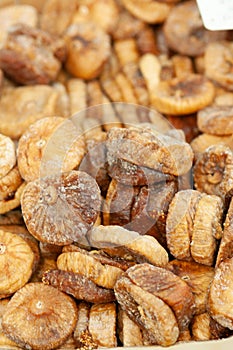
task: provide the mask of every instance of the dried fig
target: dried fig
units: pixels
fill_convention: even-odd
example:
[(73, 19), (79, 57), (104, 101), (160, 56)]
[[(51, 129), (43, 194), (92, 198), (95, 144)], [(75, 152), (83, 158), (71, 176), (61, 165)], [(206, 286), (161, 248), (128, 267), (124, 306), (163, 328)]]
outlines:
[(16, 158), (15, 145), (13, 141), (8, 137), (2, 134), (0, 134), (0, 147), (1, 151), (0, 162), (0, 179), (2, 178), (9, 173), (10, 170), (15, 166), (16, 162)]
[(49, 270), (44, 273), (42, 280), (44, 284), (48, 284), (59, 289), (61, 291), (71, 295), (77, 299), (82, 300), (93, 303), (97, 303), (110, 302), (115, 300), (114, 294), (112, 290), (102, 288), (98, 286), (93, 282), (91, 280), (80, 274), (61, 270)]
[(76, 0), (69, 1), (69, 6), (64, 2), (60, 0), (46, 0), (46, 1), (42, 9), (40, 20), (40, 28), (54, 35), (62, 35), (67, 28), (70, 24), (75, 10), (77, 5)]
[(14, 294), (7, 306), (2, 321), (2, 325), (4, 333), (22, 347), (37, 349), (53, 349), (64, 343), (74, 330), (77, 320), (77, 308), (75, 302), (67, 295), (50, 286), (45, 285), (42, 283), (29, 283)]
[[(178, 259), (189, 261), (193, 259), (199, 263), (211, 266), (214, 263), (217, 246), (217, 240), (221, 238), (222, 234), (222, 228), (221, 226), (223, 214), (223, 204), (222, 199), (214, 195), (209, 195), (193, 190), (185, 190), (177, 193), (171, 203), (169, 209), (166, 224), (166, 234), (168, 247), (172, 255)], [(206, 212), (205, 216), (203, 216), (203, 210)]]
[(160, 23), (164, 21), (167, 17), (170, 11), (171, 7), (169, 4), (160, 2), (161, 1), (147, 0), (122, 0), (122, 2), (126, 9), (134, 16), (140, 19), (145, 22), (150, 23)]
[(206, 312), (206, 308), (209, 289), (210, 285), (212, 282), (214, 275), (214, 268), (209, 266), (202, 265), (195, 262), (190, 262), (178, 260), (172, 260), (167, 266), (168, 269), (177, 275), (189, 285), (194, 295), (195, 305), (195, 314), (201, 314)]
[[(107, 147), (107, 159), (111, 162), (112, 156), (114, 159), (118, 158), (130, 162), (139, 166), (148, 167), (166, 174), (177, 175), (185, 174), (191, 167), (193, 155), (190, 146), (184, 142), (179, 141), (174, 138), (159, 133), (155, 134), (150, 128), (139, 128), (131, 127), (126, 129), (117, 128), (113, 128), (109, 130), (106, 143)], [(185, 161), (184, 158), (179, 155), (186, 154)]]
[(108, 263), (102, 263), (101, 256), (96, 255), (83, 250), (78, 251), (62, 253), (57, 260), (57, 265), (59, 269), (76, 273), (83, 275), (91, 280), (99, 286), (106, 288), (111, 289), (113, 288), (117, 279), (124, 271), (120, 268), (109, 264), (110, 259), (108, 259)]
[(12, 27), (8, 34), (4, 47), (0, 49), (0, 66), (9, 77), (18, 83), (27, 85), (40, 84), (48, 84), (55, 80), (61, 67), (61, 61), (63, 61), (65, 56), (65, 44), (61, 38), (54, 38), (47, 32), (23, 24), (19, 24), (13, 27)]
[(160, 298), (159, 298), (133, 283), (127, 276), (121, 276), (116, 283), (114, 290), (118, 302), (130, 318), (138, 324), (140, 328), (144, 330), (147, 334), (147, 338), (150, 342), (152, 344), (167, 346), (174, 344), (177, 340), (179, 335), (179, 328), (174, 314), (170, 307)]
[(30, 233), (40, 241), (60, 245), (65, 245), (77, 241), (85, 235), (95, 222), (100, 208), (100, 190), (95, 180), (89, 175), (83, 172), (75, 171), (70, 171), (59, 175), (55, 175), (36, 180), (28, 183), (24, 191), (21, 201), (22, 212), (27, 227)]
[(210, 287), (208, 302), (208, 310), (212, 318), (218, 322), (219, 324), (232, 330), (233, 330), (233, 316), (231, 304), (232, 297), (233, 293), (232, 294), (233, 284), (232, 276), (233, 266), (233, 258), (225, 260), (217, 267), (213, 281)]
[(205, 133), (203, 133), (193, 139), (190, 145), (191, 145), (192, 148), (195, 156), (195, 160), (197, 160), (202, 153), (204, 153), (207, 148), (214, 145), (223, 144), (229, 147), (233, 150), (233, 139), (232, 135), (224, 136), (220, 136), (212, 135)]
[(153, 91), (151, 97), (151, 103), (159, 112), (167, 114), (176, 115), (181, 115), (190, 114), (195, 112), (209, 105), (213, 101), (215, 92), (214, 85), (205, 77), (201, 75), (197, 74), (190, 74), (190, 75), (178, 78), (174, 78), (170, 80), (166, 81), (161, 81), (156, 87)]
[(159, 266), (165, 266), (168, 261), (168, 256), (166, 250), (159, 244), (155, 238), (147, 235), (141, 236), (136, 232), (132, 231), (129, 231), (122, 227), (118, 226), (103, 226), (102, 225), (93, 228), (88, 234), (88, 238), (91, 246), (98, 248), (103, 250), (111, 256), (120, 257), (124, 259), (129, 260), (135, 261), (138, 263), (147, 262)]
[[(42, 176), (53, 174), (60, 171), (68, 171), (73, 169), (79, 165), (85, 153), (85, 143), (81, 131), (78, 127), (75, 128), (72, 120), (66, 119), (59, 117), (47, 117), (37, 121), (29, 126), (29, 127), (21, 137), (18, 144), (17, 153), (18, 165), (21, 176), (28, 182), (33, 181)], [(56, 153), (56, 161), (52, 160), (50, 159), (55, 157), (54, 153)], [(61, 141), (61, 134), (66, 140)]]
[(205, 50), (204, 60), (205, 66), (205, 72), (206, 76), (218, 83), (219, 85), (224, 87), (229, 90), (233, 90), (232, 68), (233, 52), (233, 45), (231, 41), (219, 41), (208, 44)]
[[(110, 54), (110, 37), (99, 27), (95, 24), (90, 22), (77, 23), (72, 25), (67, 29), (66, 33), (67, 49), (68, 51), (66, 63), (66, 69), (72, 74), (76, 77), (88, 80), (95, 78), (99, 76), (103, 68), (103, 66)], [(93, 51), (95, 53), (93, 56)]]
[(113, 303), (105, 303), (101, 304), (92, 305), (89, 316), (89, 323), (88, 328), (94, 343), (96, 343), (98, 347), (105, 347), (112, 348), (117, 346), (116, 329), (116, 305)]
[(48, 115), (54, 115), (57, 103), (58, 93), (51, 86), (45, 85), (34, 85), (32, 86), (21, 86), (8, 90), (1, 96), (0, 103), (0, 131), (4, 134), (17, 140), (25, 131), (31, 123)]
[(126, 276), (136, 285), (164, 301), (173, 311), (176, 317), (178, 325), (180, 330), (184, 330), (187, 329), (195, 310), (195, 304), (193, 295), (191, 289), (186, 282), (176, 275), (170, 271), (162, 267), (158, 267), (145, 263), (136, 265), (130, 268), (126, 272)]
[(223, 144), (217, 144), (207, 148), (200, 156), (197, 160), (194, 167), (193, 171), (194, 175), (194, 180), (195, 188), (200, 191), (209, 194), (213, 194), (219, 196), (224, 200), (228, 200), (228, 196), (230, 198), (233, 187), (232, 183), (233, 165), (233, 153), (229, 147)]
[(0, 261), (1, 269), (0, 267), (1, 275), (0, 294), (0, 298), (5, 297), (12, 294), (26, 284), (31, 276), (33, 267), (34, 259), (34, 255), (28, 243), (22, 238), (15, 234), (8, 231), (4, 231), (0, 230)]
[(204, 28), (203, 24), (198, 7), (195, 0), (183, 2), (173, 7), (170, 12), (165, 22), (164, 27), (164, 33), (169, 47), (176, 52), (178, 52), (181, 54), (191, 56), (198, 56), (204, 53), (206, 48), (206, 44), (211, 42), (220, 40), (226, 38), (226, 31), (210, 31)]
[(217, 256), (216, 265), (217, 266), (223, 261), (226, 259), (231, 258), (233, 257), (233, 199), (231, 199), (230, 205), (228, 209), (228, 210), (224, 224), (223, 235), (221, 240), (220, 243)]

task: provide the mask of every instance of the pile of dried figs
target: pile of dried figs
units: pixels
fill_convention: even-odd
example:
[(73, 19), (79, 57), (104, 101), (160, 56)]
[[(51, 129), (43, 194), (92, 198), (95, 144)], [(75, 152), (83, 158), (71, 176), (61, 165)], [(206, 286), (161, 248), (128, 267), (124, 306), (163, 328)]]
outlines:
[(0, 349), (86, 349), (104, 347), (161, 345), (165, 347), (182, 342), (222, 339), (233, 335), (233, 75), (233, 52), (232, 31), (209, 31), (204, 28), (195, 0), (63, 0), (19, 1), (0, 1)]

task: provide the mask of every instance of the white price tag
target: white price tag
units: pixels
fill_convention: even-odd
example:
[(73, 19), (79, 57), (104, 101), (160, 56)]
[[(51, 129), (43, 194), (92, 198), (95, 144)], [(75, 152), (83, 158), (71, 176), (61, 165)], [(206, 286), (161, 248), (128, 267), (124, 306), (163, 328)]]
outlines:
[(205, 27), (210, 30), (228, 30), (233, 29), (233, 0), (197, 0), (197, 2), (203, 22)]

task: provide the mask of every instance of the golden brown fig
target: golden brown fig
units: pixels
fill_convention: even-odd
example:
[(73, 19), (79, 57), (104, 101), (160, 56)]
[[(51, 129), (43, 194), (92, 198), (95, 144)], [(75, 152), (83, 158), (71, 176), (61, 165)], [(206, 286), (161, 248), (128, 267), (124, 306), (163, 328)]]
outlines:
[(106, 62), (109, 57), (110, 53), (110, 37), (99, 27), (93, 23), (89, 22), (77, 23), (72, 25), (67, 29), (66, 33), (68, 52), (66, 63), (66, 67), (68, 71), (76, 77), (88, 80), (95, 78), (99, 76), (103, 68), (104, 63)]
[[(70, 105), (70, 109), (71, 115), (73, 115), (78, 112), (85, 109), (87, 106), (87, 97), (86, 84), (82, 79), (72, 78), (67, 81), (67, 88), (69, 97)], [(78, 94), (79, 98), (77, 100), (77, 96)]]
[(18, 210), (13, 210), (8, 212), (3, 215), (0, 215), (0, 225), (24, 225), (24, 221), (23, 219), (21, 210), (17, 209)]
[(88, 328), (90, 333), (93, 340), (97, 345), (99, 347), (104, 347), (113, 348), (117, 346), (116, 329), (116, 305), (113, 303), (103, 303), (101, 304), (92, 305), (89, 316), (89, 323)]
[(20, 349), (17, 345), (16, 343), (11, 340), (3, 333), (2, 326), (2, 317), (5, 312), (7, 305), (9, 301), (10, 300), (5, 298), (0, 300), (0, 347), (3, 349), (10, 349), (14, 350), (16, 349)]
[(90, 16), (90, 20), (94, 22), (99, 26), (105, 31), (112, 34), (115, 31), (119, 16), (119, 8), (117, 2), (113, 0), (91, 0), (88, 5), (88, 11), (89, 9), (88, 15)]
[(140, 328), (147, 332), (147, 338), (150, 342), (152, 344), (167, 346), (174, 344), (177, 340), (179, 335), (179, 330), (176, 318), (170, 307), (161, 299), (149, 292), (133, 283), (127, 276), (123, 276), (117, 280), (114, 290), (118, 302), (130, 318), (138, 324)]
[(9, 173), (10, 170), (15, 166), (16, 162), (15, 145), (13, 141), (8, 137), (2, 134), (0, 134), (0, 147), (1, 151), (0, 156), (1, 154), (0, 161), (0, 179)]
[(233, 153), (231, 149), (227, 146), (221, 143), (209, 147), (203, 152), (197, 160), (194, 167), (193, 171), (194, 175), (194, 180), (195, 188), (200, 191), (209, 194), (213, 194), (221, 197), (224, 201), (228, 199), (231, 195), (233, 188), (232, 180), (233, 172)]
[(168, 269), (177, 275), (189, 285), (194, 295), (195, 305), (195, 314), (200, 314), (206, 311), (207, 300), (208, 296), (209, 288), (214, 276), (214, 268), (196, 263), (197, 262), (190, 262), (178, 260), (172, 260), (167, 266)]
[(18, 291), (11, 299), (8, 304), (2, 320), (2, 325), (4, 333), (11, 339), (21, 346), (28, 348), (39, 349), (53, 349), (64, 343), (74, 330), (77, 320), (77, 308), (75, 302), (67, 295), (50, 286), (45, 285), (41, 283), (29, 283)]
[(124, 312), (120, 306), (118, 308), (118, 330), (119, 338), (123, 346), (142, 346), (143, 344), (143, 337), (142, 332), (140, 328), (134, 321), (130, 319), (125, 311)]
[(169, 47), (176, 52), (178, 52), (181, 54), (191, 56), (198, 56), (204, 53), (207, 43), (220, 40), (226, 38), (226, 31), (210, 31), (204, 28), (203, 24), (198, 7), (197, 6), (196, 1), (192, 0), (190, 1), (186, 1), (173, 7), (169, 14), (167, 19), (164, 25), (164, 33)]
[(54, 35), (62, 35), (67, 28), (70, 24), (77, 4), (76, 0), (69, 1), (69, 7), (64, 1), (60, 0), (46, 0), (45, 4), (44, 4), (40, 18), (40, 27), (44, 30)]
[(1, 48), (4, 44), (7, 38), (7, 33), (11, 27), (18, 24), (19, 23), (27, 23), (28, 26), (32, 27), (36, 27), (38, 23), (38, 13), (35, 7), (33, 6), (21, 4), (17, 4), (10, 1), (6, 2), (6, 5), (10, 4), (8, 5), (10, 6), (1, 6), (0, 13), (0, 33), (1, 31), (0, 38), (0, 46)]
[(34, 255), (32, 250), (27, 242), (16, 234), (10, 232), (0, 230), (0, 269), (1, 273), (0, 284), (0, 298), (5, 297), (12, 294), (26, 284), (31, 276), (33, 267), (34, 259)]
[(84, 300), (88, 302), (97, 303), (110, 302), (115, 300), (115, 297), (113, 291), (109, 289), (102, 288), (98, 286), (93, 282), (91, 280), (80, 274), (61, 270), (57, 270), (53, 269), (54, 270), (49, 270), (44, 273), (42, 280), (43, 284), (47, 284), (59, 289), (61, 291), (71, 295), (77, 299)]
[(123, 269), (112, 265), (110, 259), (105, 259), (108, 263), (103, 263), (101, 256), (79, 249), (79, 251), (67, 252), (63, 253), (58, 257), (57, 261), (57, 265), (59, 269), (76, 273), (83, 275), (91, 280), (99, 286), (109, 289), (113, 288), (118, 277), (123, 274)]
[(0, 225), (0, 230), (13, 233), (13, 234), (17, 234), (18, 236), (22, 238), (27, 242), (31, 249), (33, 253), (34, 257), (34, 261), (33, 266), (32, 273), (34, 273), (38, 266), (40, 259), (40, 251), (38, 246), (38, 242), (28, 231), (25, 226), (21, 225)]
[(127, 64), (122, 68), (125, 75), (132, 86), (134, 91), (135, 96), (137, 99), (139, 104), (141, 105), (148, 106), (149, 102), (149, 97), (147, 89), (145, 80), (140, 71), (139, 63), (135, 62), (131, 62)]
[[(217, 242), (222, 236), (222, 226), (221, 228), (223, 213), (223, 201), (217, 196), (204, 194), (194, 190), (185, 190), (177, 193), (171, 203), (169, 208), (166, 226), (167, 241), (168, 247), (172, 255), (178, 259), (189, 261), (193, 259), (197, 262), (205, 265), (210, 266), (214, 263), (215, 255), (217, 247)], [(205, 216), (203, 216), (203, 211), (205, 212)]]
[(199, 111), (197, 115), (197, 124), (200, 131), (210, 134), (217, 135), (232, 135), (233, 133), (233, 107), (231, 106), (214, 106), (212, 107), (210, 106)]
[(114, 43), (114, 49), (116, 53), (116, 55), (119, 61), (120, 66), (124, 67), (123, 66), (129, 63), (136, 62), (138, 61), (139, 57), (139, 53), (137, 49), (137, 44), (135, 39), (125, 39), (123, 40), (116, 40)]
[(56, 79), (61, 67), (61, 63), (64, 59), (66, 54), (65, 41), (61, 38), (57, 38), (52, 36), (47, 32), (40, 30), (42, 29), (33, 28), (25, 24), (19, 24), (11, 28), (8, 34), (4, 47), (0, 51), (0, 66), (9, 77), (17, 83), (28, 85), (39, 84), (48, 84)]
[[(122, 39), (126, 39), (134, 37), (140, 33), (144, 28), (145, 27), (145, 23), (141, 20), (137, 18), (134, 16), (123, 7), (120, 6), (120, 11), (117, 21), (115, 29), (112, 34), (113, 39), (115, 40)], [(119, 4), (120, 5), (120, 1)]]
[(192, 260), (190, 249), (190, 243), (192, 235), (193, 229), (193, 222), (195, 215), (196, 209), (199, 201), (201, 197), (201, 193), (197, 191), (191, 190), (184, 190), (176, 193), (173, 199), (170, 204), (167, 217), (166, 224), (166, 235), (167, 243), (170, 253), (175, 257), (180, 260), (185, 260), (187, 261)]
[(214, 85), (205, 77), (201, 75), (195, 74), (191, 74), (180, 78), (174, 78), (170, 80), (166, 81), (162, 81), (156, 86), (151, 95), (151, 103), (159, 112), (167, 114), (176, 115), (181, 115), (190, 114), (195, 112), (209, 105), (213, 101), (215, 92)]
[(187, 329), (195, 310), (195, 304), (193, 294), (190, 288), (187, 283), (178, 276), (164, 268), (155, 266), (145, 263), (136, 265), (130, 268), (126, 272), (126, 276), (136, 285), (164, 301), (173, 311), (176, 317), (178, 325), (180, 330), (184, 330)]
[[(8, 200), (12, 198), (14, 194), (23, 182), (23, 179), (22, 179), (19, 171), (17, 166), (16, 166), (8, 172), (7, 175), (6, 175), (1, 178), (0, 179), (0, 201)], [(3, 158), (3, 164), (4, 162), (4, 156)]]
[[(115, 78), (115, 81), (117, 85), (118, 86), (123, 98), (123, 102), (132, 103), (137, 104), (138, 102), (133, 90), (133, 88), (128, 80), (124, 74), (120, 72), (119, 74), (118, 72)], [(124, 123), (126, 123), (129, 121), (123, 120)]]
[(203, 341), (210, 340), (211, 338), (210, 319), (210, 315), (206, 312), (198, 315), (195, 315), (192, 322), (192, 339), (196, 341)]
[(159, 266), (165, 266), (168, 261), (168, 255), (166, 251), (158, 242), (155, 238), (147, 235), (141, 236), (136, 232), (132, 231), (129, 231), (122, 227), (116, 225), (112, 226), (103, 226), (102, 225), (93, 228), (88, 234), (88, 238), (91, 246), (101, 249), (111, 256), (120, 257), (124, 259), (129, 260), (135, 261), (138, 263), (147, 262)]
[(193, 150), (195, 156), (195, 160), (197, 160), (202, 153), (204, 153), (207, 148), (214, 145), (223, 144), (229, 147), (233, 150), (233, 137), (232, 135), (224, 136), (220, 136), (212, 135), (205, 133), (203, 133), (198, 136), (192, 140), (191, 144), (190, 144)]
[[(85, 143), (81, 131), (78, 127), (75, 128), (71, 120), (66, 120), (60, 117), (46, 117), (30, 125), (19, 141), (17, 152), (18, 165), (21, 176), (28, 182), (51, 173), (55, 173), (54, 165), (51, 166), (51, 157), (55, 157), (56, 154), (57, 171), (68, 171), (73, 169), (79, 165), (85, 153)], [(61, 141), (61, 134), (66, 140)], [(51, 139), (56, 138), (51, 144)], [(54, 152), (50, 157), (50, 152)]]
[(224, 87), (229, 90), (233, 90), (233, 82), (231, 66), (232, 66), (233, 52), (233, 45), (231, 41), (217, 41), (206, 46), (204, 58), (205, 68), (205, 72), (206, 76), (218, 83), (219, 85)]
[(138, 33), (136, 37), (138, 50), (139, 50), (140, 54), (143, 55), (147, 53), (157, 54), (159, 53), (159, 49), (157, 44), (157, 40), (156, 39), (154, 29), (152, 28), (148, 25), (149, 26), (146, 26)]
[(227, 215), (224, 223), (223, 236), (220, 243), (217, 256), (216, 265), (217, 267), (223, 261), (229, 258), (233, 258), (233, 199), (231, 199), (230, 205), (228, 209)]
[(210, 287), (208, 303), (208, 310), (211, 316), (215, 320), (221, 325), (230, 329), (233, 330), (233, 323), (232, 302), (233, 278), (232, 280), (233, 262), (233, 258), (230, 258), (223, 261), (218, 267), (215, 272), (215, 275), (212, 283)]
[[(193, 227), (192, 237), (192, 241), (190, 245), (190, 249), (192, 257), (198, 263), (210, 266), (214, 264), (215, 259), (215, 255), (217, 248), (217, 242), (222, 236), (222, 222), (223, 212), (224, 208), (222, 200), (218, 196), (212, 195), (203, 195), (198, 202), (194, 218)], [(204, 211), (205, 215), (202, 215)]]
[(70, 171), (59, 175), (55, 175), (36, 180), (28, 183), (24, 191), (21, 201), (22, 211), (26, 225), (30, 233), (40, 241), (60, 245), (65, 245), (81, 239), (94, 224), (97, 218), (100, 207), (100, 190), (95, 180), (89, 175), (80, 171)]
[(22, 86), (7, 90), (1, 98), (0, 103), (0, 132), (17, 140), (29, 126), (31, 124), (37, 120), (50, 115), (54, 115), (57, 104), (58, 94), (51, 86), (45, 85), (35, 85), (31, 86)]
[[(186, 143), (165, 135), (154, 132), (152, 129), (143, 127), (132, 127), (125, 129), (117, 128), (113, 128), (108, 132), (108, 136), (106, 144), (108, 152), (107, 155), (107, 159), (111, 162), (112, 157), (122, 159), (137, 165), (151, 168), (157, 170), (166, 174), (179, 175), (185, 174), (191, 167), (193, 156), (190, 146)], [(185, 158), (181, 157), (181, 154), (185, 154)]]
[(148, 23), (160, 23), (164, 21), (167, 17), (170, 11), (171, 7), (169, 4), (163, 3), (159, 1), (149, 0), (122, 0), (122, 2), (126, 9), (136, 17)]
[(141, 73), (145, 80), (149, 95), (151, 101), (152, 99), (154, 89), (156, 89), (159, 83), (161, 75), (161, 70), (162, 68), (161, 63), (158, 58), (155, 54), (148, 53), (143, 55), (140, 58), (139, 65)]
[(26, 184), (24, 183), (22, 183), (8, 198), (4, 198), (4, 199), (0, 201), (0, 214), (4, 214), (20, 206), (20, 202), (22, 194), (24, 190)]

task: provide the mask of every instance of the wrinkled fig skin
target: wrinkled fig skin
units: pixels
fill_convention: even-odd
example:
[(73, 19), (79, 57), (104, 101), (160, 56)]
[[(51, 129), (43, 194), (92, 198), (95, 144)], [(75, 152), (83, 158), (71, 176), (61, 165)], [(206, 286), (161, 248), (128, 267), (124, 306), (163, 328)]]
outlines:
[(232, 179), (233, 173), (233, 153), (231, 149), (227, 146), (223, 144), (217, 144), (209, 147), (203, 152), (197, 160), (194, 167), (194, 182), (196, 189), (202, 192), (209, 194), (213, 194), (218, 196), (222, 198), (226, 203), (232, 195), (233, 189)]
[(114, 290), (118, 302), (130, 318), (132, 320), (138, 324), (142, 330), (146, 332), (148, 340), (150, 344), (156, 344), (164, 346), (168, 346), (173, 344), (177, 341), (179, 334), (179, 330), (177, 322), (173, 312), (169, 306), (160, 299), (135, 284), (127, 276), (123, 276), (116, 282)]
[(215, 273), (214, 267), (207, 266), (197, 263), (193, 261), (183, 261), (175, 259), (168, 263), (167, 268), (187, 283), (190, 287), (194, 296), (195, 302), (195, 314), (200, 314), (206, 312), (206, 308), (209, 289), (210, 285), (212, 282), (214, 275), (214, 271)]
[(63, 40), (55, 38), (48, 33), (39, 29), (34, 28), (21, 24), (16, 26), (9, 32), (6, 44), (0, 51), (0, 66), (6, 74), (8, 76), (18, 83), (27, 85), (40, 84), (48, 84), (56, 79), (57, 76), (61, 67), (61, 61), (64, 61), (66, 54), (65, 44)]
[(175, 175), (175, 176), (184, 174), (188, 172), (192, 165), (193, 155), (191, 148), (186, 142), (182, 142), (172, 137), (162, 134), (156, 134), (149, 128), (128, 128), (123, 129), (114, 127), (109, 131), (106, 143), (107, 147), (107, 159), (110, 164), (112, 159), (119, 158), (139, 166), (148, 167), (166, 174)]
[(203, 54), (206, 48), (206, 44), (213, 41), (217, 41), (225, 38), (227, 33), (226, 31), (209, 31), (204, 28), (202, 20), (200, 16), (199, 10), (195, 1), (192, 0), (180, 3), (172, 9), (164, 25), (164, 33), (169, 47), (179, 53), (184, 55), (195, 56), (193, 57)]
[(2, 319), (2, 324), (3, 330), (6, 335), (20, 346), (26, 349), (45, 350), (49, 350), (57, 347), (64, 343), (73, 332), (77, 321), (77, 307), (75, 301), (69, 296), (50, 286), (39, 283), (28, 283), (13, 296), (8, 304)]
[(156, 296), (163, 300), (166, 304), (170, 306), (176, 316), (177, 322), (181, 331), (187, 329), (191, 319), (195, 311), (195, 307), (194, 298), (190, 287), (182, 279), (166, 269), (148, 264), (144, 264), (136, 265), (127, 270), (126, 274), (129, 279), (135, 284), (144, 290)]
[(22, 210), (25, 222), (30, 233), (40, 241), (60, 245), (64, 245), (69, 244), (82, 238), (93, 225), (97, 218), (100, 207), (100, 190), (95, 180), (89, 175), (83, 172), (75, 171), (71, 171), (58, 175), (54, 175), (28, 183), (21, 200)]
[(90, 280), (84, 276), (80, 274), (76, 274), (71, 272), (59, 270), (48, 270), (44, 275), (42, 280), (44, 284), (48, 284), (59, 289), (59, 290), (71, 295), (78, 299), (93, 303), (97, 303), (110, 302), (115, 300), (115, 297), (113, 291), (99, 287), (94, 283)]

